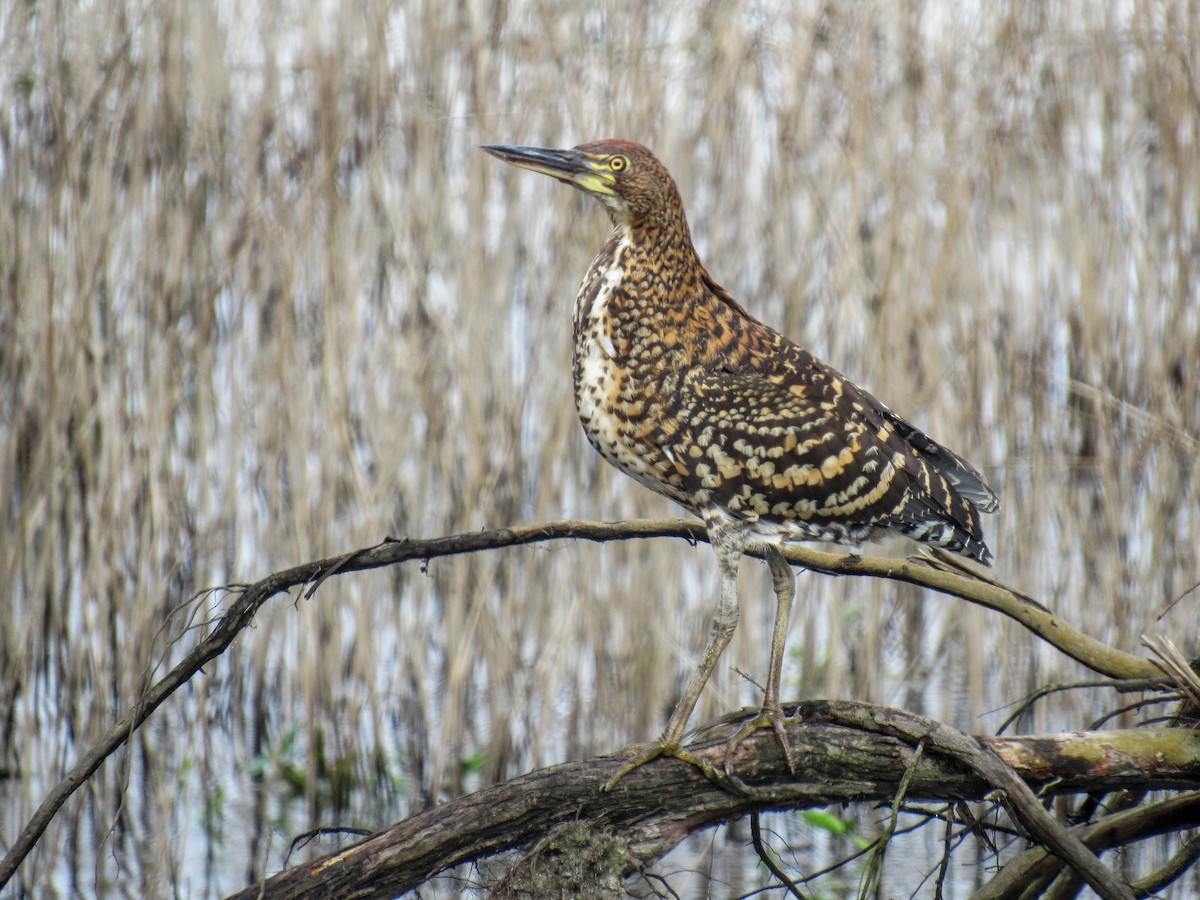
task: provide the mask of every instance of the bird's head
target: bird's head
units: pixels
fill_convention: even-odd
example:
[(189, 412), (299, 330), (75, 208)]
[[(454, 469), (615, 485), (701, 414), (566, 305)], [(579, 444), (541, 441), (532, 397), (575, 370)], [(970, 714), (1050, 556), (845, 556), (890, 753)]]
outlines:
[(485, 145), (481, 149), (512, 165), (548, 175), (579, 189), (603, 203), (616, 223), (626, 225), (674, 214), (681, 208), (678, 192), (667, 169), (648, 148), (634, 142), (612, 139), (585, 144), (566, 150), (500, 145)]

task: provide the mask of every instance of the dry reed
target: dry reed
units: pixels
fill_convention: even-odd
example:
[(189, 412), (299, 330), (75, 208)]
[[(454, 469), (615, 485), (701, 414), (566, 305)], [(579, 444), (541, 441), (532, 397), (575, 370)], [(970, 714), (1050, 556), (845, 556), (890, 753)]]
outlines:
[[(575, 424), (567, 374), (574, 289), (608, 226), (585, 198), (496, 164), (474, 148), (490, 141), (554, 145), (618, 135), (649, 143), (675, 172), (709, 269), (757, 315), (783, 329), (983, 468), (1001, 491), (1005, 510), (987, 525), (999, 576), (1126, 650), (1146, 631), (1164, 631), (1195, 656), (1196, 600), (1156, 614), (1200, 578), (1198, 442), (1200, 431), (1200, 16), (1190, 3), (803, 4), (515, 3), (141, 3), (8, 5), (0, 15), (0, 379), (0, 583), (9, 586), (0, 636), (0, 836), (6, 844), (76, 754), (189, 639), (173, 609), (198, 589), (378, 541), (574, 515), (606, 519), (670, 513), (667, 504), (598, 462)], [(707, 626), (716, 574), (708, 553), (668, 543), (522, 550), (328, 581), (311, 602), (279, 603), (185, 695), (178, 695), (61, 815), (18, 875), (26, 893), (216, 896), (282, 864), (290, 836), (329, 821), (374, 826), (485, 781), (652, 736), (661, 726)], [(785, 694), (896, 703), (971, 731), (994, 729), (1006, 705), (1042, 683), (1082, 673), (1012, 625), (914, 590), (801, 575)], [(735, 828), (664, 862), (664, 870), (707, 869), (710, 893), (751, 888), (760, 879)], [(726, 661), (762, 677), (772, 610), (765, 571), (745, 565), (743, 624)], [(795, 817), (771, 819), (808, 870), (839, 849)], [(1084, 727), (1092, 696), (1042, 702), (1023, 731)], [(758, 697), (728, 666), (699, 711), (707, 717)], [(884, 878), (889, 895), (906, 896), (925, 874), (894, 863)], [(951, 888), (962, 894), (982, 872), (967, 870)]]

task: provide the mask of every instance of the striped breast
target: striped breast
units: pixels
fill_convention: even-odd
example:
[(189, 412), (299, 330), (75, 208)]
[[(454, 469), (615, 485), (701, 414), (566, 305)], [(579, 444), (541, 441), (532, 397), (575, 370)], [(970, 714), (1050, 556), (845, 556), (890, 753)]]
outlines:
[(670, 374), (641, 371), (629, 358), (628, 340), (623, 335), (629, 322), (619, 320), (615, 306), (619, 303), (630, 247), (627, 237), (611, 241), (593, 263), (581, 285), (575, 308), (573, 372), (577, 413), (588, 441), (608, 462), (651, 489), (693, 508), (683, 487), (682, 473), (673, 464), (663, 437), (664, 428), (671, 431), (666, 413), (678, 378)]

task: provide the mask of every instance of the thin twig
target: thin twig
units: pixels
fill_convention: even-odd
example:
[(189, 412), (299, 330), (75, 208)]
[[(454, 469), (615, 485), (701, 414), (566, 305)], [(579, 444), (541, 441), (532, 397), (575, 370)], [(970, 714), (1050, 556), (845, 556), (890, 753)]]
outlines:
[[(1038, 701), (1054, 693), (1091, 688), (1107, 688), (1123, 693), (1138, 691), (1161, 691), (1170, 687), (1172, 683), (1168, 677), (1157, 678), (1119, 679), (1101, 679), (1068, 683), (1046, 685), (1032, 692), (1014, 704), (1007, 704), (1015, 709), (997, 728), (996, 733), (1001, 735), (1022, 715)], [(1006, 707), (1002, 706), (987, 713), (996, 712)], [(1171, 694), (1162, 698), (1168, 700), (1172, 699)]]
[(806, 895), (803, 894), (795, 883), (777, 864), (763, 842), (761, 833), (760, 814), (757, 810), (750, 814), (751, 837), (753, 846), (760, 859), (767, 868), (781, 883), (791, 895), (802, 900), (807, 900)]
[(1195, 836), (1183, 843), (1163, 866), (1133, 883), (1134, 890), (1141, 896), (1147, 896), (1161, 891), (1186, 872), (1200, 859), (1200, 836)]
[(294, 837), (284, 858), (284, 866), (288, 865), (292, 854), (297, 850), (302, 849), (318, 837), (350, 835), (364, 837), (374, 833), (372, 830), (345, 826), (326, 826), (312, 829)]
[(1144, 635), (1140, 641), (1157, 657), (1151, 661), (1165, 673), (1186, 697), (1193, 707), (1200, 707), (1200, 678), (1172, 640), (1162, 635)]
[(872, 896), (876, 893), (882, 873), (883, 859), (889, 844), (895, 833), (898, 819), (913, 778), (925, 750), (925, 740), (918, 740), (892, 802), (887, 828), (876, 843), (867, 864), (867, 870), (859, 896), (863, 898)]

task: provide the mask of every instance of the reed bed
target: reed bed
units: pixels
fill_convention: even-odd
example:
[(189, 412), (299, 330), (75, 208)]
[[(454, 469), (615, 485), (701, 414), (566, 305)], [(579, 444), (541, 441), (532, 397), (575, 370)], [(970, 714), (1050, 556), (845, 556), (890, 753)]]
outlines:
[[(58, 777), (220, 609), (221, 596), (195, 592), (397, 536), (425, 536), (564, 517), (611, 519), (674, 514), (668, 504), (602, 464), (576, 426), (569, 379), (571, 301), (608, 224), (587, 198), (490, 160), (475, 147), (490, 142), (564, 146), (611, 135), (650, 144), (677, 176), (708, 268), (755, 314), (788, 333), (982, 468), (1001, 492), (1004, 510), (987, 524), (997, 576), (1122, 649), (1157, 631), (1198, 655), (1195, 594), (1162, 612), (1200, 579), (1200, 388), (1200, 16), (1189, 2), (931, 3), (543, 2), (127, 3), (7, 5), (0, 14), (0, 535), (0, 840), (6, 846)], [(17, 895), (218, 896), (331, 844), (287, 854), (291, 836), (330, 822), (375, 828), (432, 802), (529, 769), (647, 739), (661, 728), (708, 625), (717, 573), (706, 549), (658, 542), (615, 546), (553, 545), (330, 579), (311, 600), (276, 601), (226, 655), (165, 706), (62, 812), (18, 874)], [(893, 703), (977, 733), (998, 727), (1008, 705), (1042, 684), (1085, 674), (1010, 623), (918, 590), (801, 574), (784, 694)], [(706, 718), (758, 699), (734, 666), (762, 678), (773, 608), (764, 566), (744, 565), (742, 626), (698, 712)], [(685, 844), (661, 869), (680, 892), (734, 897), (762, 883), (738, 825)], [(1079, 729), (1111, 702), (1095, 692), (1047, 699), (1018, 724), (1022, 731)], [(800, 868), (811, 872), (847, 849), (797, 816), (771, 818)], [(908, 896), (940, 856), (940, 836), (920, 834), (886, 868), (886, 895)], [(963, 896), (985, 872), (965, 864), (946, 888)], [(853, 812), (867, 834), (882, 814)], [(1177, 896), (1200, 891), (1192, 873)]]

